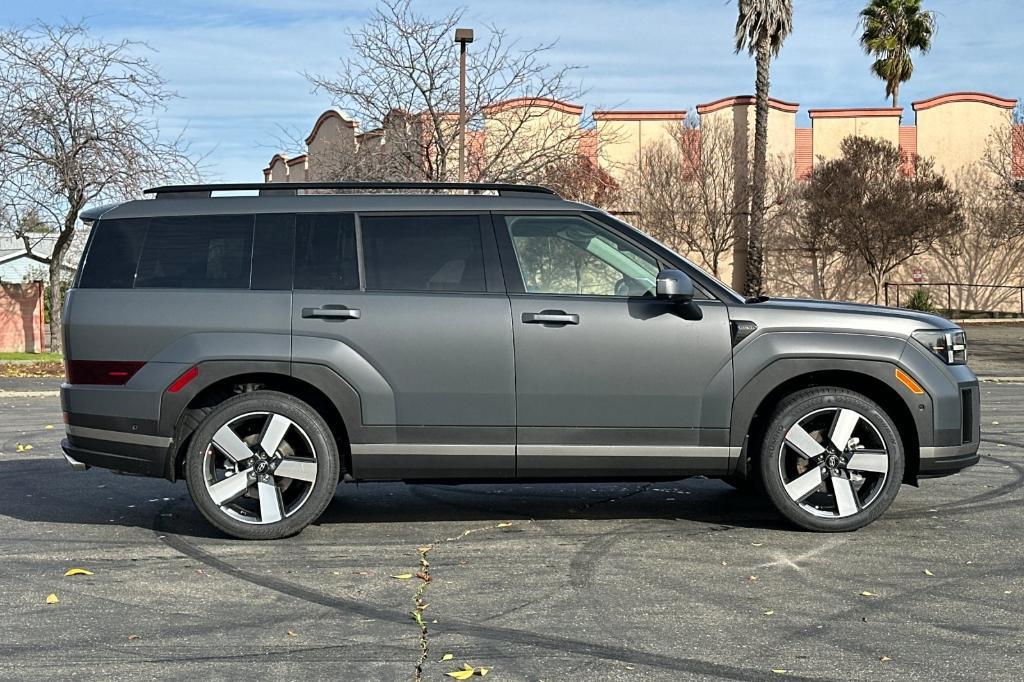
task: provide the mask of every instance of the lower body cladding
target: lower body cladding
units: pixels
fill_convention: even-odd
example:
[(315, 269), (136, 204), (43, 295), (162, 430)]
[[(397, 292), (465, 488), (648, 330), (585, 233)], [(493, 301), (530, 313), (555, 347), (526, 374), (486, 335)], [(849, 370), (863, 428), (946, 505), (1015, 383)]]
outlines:
[(358, 480), (471, 479), (615, 478), (624, 479), (682, 477), (687, 475), (728, 473), (730, 465), (739, 455), (739, 448), (726, 447), (625, 445), (519, 445), (403, 444), (352, 444), (351, 449), (353, 475)]
[[(950, 475), (975, 464), (979, 461), (978, 451), (980, 446), (980, 391), (977, 381), (963, 381), (957, 385), (959, 401), (953, 400), (956, 411), (956, 415), (949, 415), (943, 429), (936, 429), (934, 444), (920, 447), (919, 477), (937, 477)], [(945, 412), (951, 412), (952, 407)]]
[(167, 437), (78, 426), (69, 423), (66, 427), (68, 437), (62, 441), (61, 446), (66, 459), (76, 468), (95, 466), (135, 475), (162, 477), (166, 475), (166, 464), (172, 439)]

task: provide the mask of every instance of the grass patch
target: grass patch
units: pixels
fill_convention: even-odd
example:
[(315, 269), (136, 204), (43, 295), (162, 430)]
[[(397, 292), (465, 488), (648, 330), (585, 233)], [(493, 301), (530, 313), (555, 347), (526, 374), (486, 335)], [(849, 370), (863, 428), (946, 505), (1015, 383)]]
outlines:
[(16, 352), (0, 352), (0, 362), (19, 361), (48, 362), (63, 362), (62, 355), (57, 353), (38, 353)]

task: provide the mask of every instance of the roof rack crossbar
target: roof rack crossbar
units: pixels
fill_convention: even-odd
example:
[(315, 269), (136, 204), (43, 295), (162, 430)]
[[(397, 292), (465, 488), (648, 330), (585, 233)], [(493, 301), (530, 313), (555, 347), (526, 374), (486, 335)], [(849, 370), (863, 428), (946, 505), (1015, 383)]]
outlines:
[(526, 195), (558, 197), (557, 193), (546, 187), (535, 185), (520, 185), (508, 183), (417, 182), (416, 182), (299, 182), (178, 185), (155, 187), (144, 190), (144, 194), (153, 194), (160, 198), (186, 198), (198, 195), (208, 197), (214, 192), (235, 191), (259, 191), (261, 196), (296, 193), (300, 190), (461, 190), (476, 192), (492, 191), (505, 196)]

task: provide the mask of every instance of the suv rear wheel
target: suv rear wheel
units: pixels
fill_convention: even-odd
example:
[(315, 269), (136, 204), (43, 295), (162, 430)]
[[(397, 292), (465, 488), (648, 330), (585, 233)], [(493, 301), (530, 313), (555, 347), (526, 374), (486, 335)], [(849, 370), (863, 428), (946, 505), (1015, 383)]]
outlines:
[(792, 522), (809, 530), (835, 532), (855, 530), (872, 522), (888, 508), (901, 486), (904, 470), (903, 446), (895, 424), (878, 404), (861, 394), (838, 387), (817, 387), (795, 393), (780, 404), (767, 428), (761, 460), (761, 475), (766, 490), (775, 507)]
[(339, 459), (335, 442), (327, 425), (316, 411), (293, 396), (273, 391), (254, 391), (229, 398), (207, 415), (193, 435), (186, 459), (185, 472), (189, 491), (198, 509), (209, 522), (229, 535), (244, 539), (276, 539), (294, 535), (318, 518), (333, 498), (339, 476)]

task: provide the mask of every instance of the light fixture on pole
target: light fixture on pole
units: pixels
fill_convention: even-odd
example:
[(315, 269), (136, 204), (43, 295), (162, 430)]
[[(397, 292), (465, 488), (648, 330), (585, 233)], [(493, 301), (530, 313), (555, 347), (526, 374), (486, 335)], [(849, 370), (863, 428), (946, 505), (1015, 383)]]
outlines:
[(460, 182), (465, 182), (465, 174), (466, 152), (465, 145), (466, 123), (466, 63), (467, 45), (475, 40), (473, 29), (463, 28), (456, 28), (455, 33), (455, 42), (460, 45), (459, 88), (459, 159), (458, 166)]

